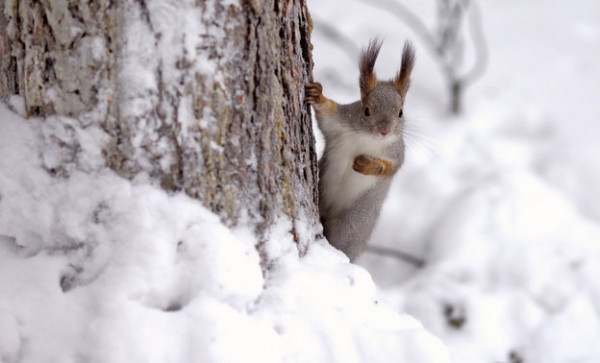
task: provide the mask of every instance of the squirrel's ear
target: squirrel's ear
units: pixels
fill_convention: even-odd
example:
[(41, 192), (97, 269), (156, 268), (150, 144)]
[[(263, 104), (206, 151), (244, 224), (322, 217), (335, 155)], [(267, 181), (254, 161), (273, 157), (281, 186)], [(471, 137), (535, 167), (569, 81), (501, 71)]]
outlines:
[(362, 51), (359, 64), (360, 72), (359, 85), (360, 83), (361, 99), (364, 101), (368, 94), (374, 90), (377, 84), (376, 76), (374, 70), (375, 63), (382, 44), (382, 40), (375, 38), (370, 40), (368, 47)]
[(401, 95), (405, 95), (410, 85), (410, 77), (412, 70), (414, 66), (415, 58), (415, 52), (414, 48), (411, 43), (407, 41), (404, 45), (402, 56), (402, 60), (400, 69), (397, 74), (394, 82), (397, 90)]

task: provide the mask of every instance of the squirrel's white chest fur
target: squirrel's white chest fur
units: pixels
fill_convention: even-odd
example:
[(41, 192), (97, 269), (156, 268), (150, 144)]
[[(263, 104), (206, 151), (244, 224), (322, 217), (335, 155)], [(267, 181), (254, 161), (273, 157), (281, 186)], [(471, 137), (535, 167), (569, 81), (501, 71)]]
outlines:
[(321, 176), (322, 190), (328, 191), (320, 196), (325, 207), (332, 211), (342, 210), (352, 205), (352, 203), (377, 183), (380, 177), (358, 173), (353, 168), (354, 159), (360, 155), (365, 155), (370, 157), (386, 159), (385, 150), (395, 139), (394, 137), (380, 138), (370, 134), (351, 132), (330, 134), (326, 139), (327, 168)]

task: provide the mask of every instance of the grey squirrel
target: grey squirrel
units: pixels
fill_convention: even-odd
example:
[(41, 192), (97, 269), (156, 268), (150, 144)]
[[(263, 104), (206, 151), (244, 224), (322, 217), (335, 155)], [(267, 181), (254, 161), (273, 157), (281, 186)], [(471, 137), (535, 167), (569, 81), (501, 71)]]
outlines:
[(325, 236), (332, 245), (345, 253), (352, 262), (363, 252), (378, 218), (393, 177), (404, 162), (405, 144), (403, 139), (404, 121), (403, 107), (410, 82), (410, 76), (415, 62), (415, 52), (410, 43), (406, 42), (403, 49), (401, 66), (394, 80), (378, 81), (373, 68), (382, 44), (381, 40), (373, 39), (361, 54), (359, 67), (360, 71), (359, 83), (361, 96), (361, 100), (341, 106), (323, 95), (321, 83), (307, 83), (305, 87), (305, 101), (313, 106), (318, 124), (325, 138), (325, 150), (319, 162), (319, 191), (320, 195), (319, 208)]

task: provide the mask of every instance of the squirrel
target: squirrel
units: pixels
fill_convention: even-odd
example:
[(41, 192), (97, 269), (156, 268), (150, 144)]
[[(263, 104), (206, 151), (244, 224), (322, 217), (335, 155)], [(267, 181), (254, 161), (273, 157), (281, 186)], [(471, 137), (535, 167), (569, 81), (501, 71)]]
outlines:
[(319, 210), (324, 235), (333, 246), (345, 253), (352, 263), (363, 252), (379, 216), (382, 205), (390, 187), (392, 178), (404, 163), (405, 145), (403, 138), (404, 122), (403, 106), (410, 83), (410, 77), (415, 61), (415, 52), (413, 46), (407, 41), (404, 45), (400, 69), (393, 80), (385, 81), (378, 81), (373, 68), (382, 44), (381, 40), (373, 38), (361, 53), (359, 66), (360, 72), (359, 83), (361, 96), (360, 100), (349, 104), (341, 105), (324, 96), (321, 83), (306, 83), (305, 88), (305, 101), (312, 105), (316, 115), (317, 123), (325, 138), (325, 150), (319, 161)]

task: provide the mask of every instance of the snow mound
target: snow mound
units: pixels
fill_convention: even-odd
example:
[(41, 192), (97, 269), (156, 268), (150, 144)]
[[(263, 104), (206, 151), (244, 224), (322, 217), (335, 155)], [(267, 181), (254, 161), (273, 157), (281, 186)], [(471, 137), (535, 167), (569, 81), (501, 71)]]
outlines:
[[(265, 274), (262, 270), (254, 236), (242, 228), (231, 231), (197, 201), (181, 194), (171, 195), (152, 185), (124, 180), (100, 164), (103, 132), (93, 126), (77, 128), (74, 121), (65, 118), (25, 119), (0, 104), (0, 214), (0, 362), (11, 362), (356, 362), (448, 362), (444, 345), (424, 329), (419, 322), (377, 302), (374, 283), (365, 269), (349, 264), (347, 258), (323, 241), (314, 241), (304, 258), (300, 258), (291, 234), (289, 221), (283, 220), (274, 227), (265, 247), (275, 262)], [(79, 145), (77, 158), (72, 157), (70, 145)]]

